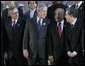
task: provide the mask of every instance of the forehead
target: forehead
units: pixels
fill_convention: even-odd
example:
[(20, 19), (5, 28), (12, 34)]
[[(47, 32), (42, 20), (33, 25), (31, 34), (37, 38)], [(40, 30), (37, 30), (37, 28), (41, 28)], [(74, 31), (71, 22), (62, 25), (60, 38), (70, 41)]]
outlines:
[(34, 1), (29, 1), (29, 3), (37, 3)]
[(18, 9), (16, 8), (12, 11), (14, 12), (18, 12)]
[(47, 8), (48, 7), (43, 7), (45, 6), (41, 7), (41, 10), (46, 10)]
[(61, 13), (63, 11), (61, 9), (57, 9), (56, 8), (55, 13)]

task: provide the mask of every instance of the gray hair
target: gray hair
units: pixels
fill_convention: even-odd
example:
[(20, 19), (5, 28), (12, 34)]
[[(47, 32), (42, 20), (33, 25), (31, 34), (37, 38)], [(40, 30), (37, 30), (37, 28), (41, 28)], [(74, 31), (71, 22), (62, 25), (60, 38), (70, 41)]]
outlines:
[(39, 10), (43, 7), (47, 7), (45, 4), (41, 3), (39, 3), (37, 7), (37, 10)]
[(57, 8), (55, 11), (55, 12), (59, 10), (62, 12), (60, 13), (62, 16), (65, 15), (65, 10), (62, 8)]
[(8, 10), (8, 14), (11, 10), (14, 10), (16, 8), (18, 11), (18, 8), (14, 6), (10, 6)]

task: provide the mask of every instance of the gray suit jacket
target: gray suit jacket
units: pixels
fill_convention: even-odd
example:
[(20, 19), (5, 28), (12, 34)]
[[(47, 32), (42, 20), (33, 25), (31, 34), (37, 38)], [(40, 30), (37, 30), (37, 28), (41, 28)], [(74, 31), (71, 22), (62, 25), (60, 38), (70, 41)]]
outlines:
[(40, 57), (41, 55), (41, 58), (45, 58), (46, 56), (46, 40), (47, 36), (46, 38), (48, 24), (51, 22), (46, 18), (43, 19), (43, 21), (40, 31), (40, 33), (38, 33), (37, 22), (37, 18), (36, 17), (29, 20), (27, 20), (27, 21), (24, 34), (23, 43), (23, 49), (28, 49), (29, 55), (29, 57), (36, 58), (38, 52)]

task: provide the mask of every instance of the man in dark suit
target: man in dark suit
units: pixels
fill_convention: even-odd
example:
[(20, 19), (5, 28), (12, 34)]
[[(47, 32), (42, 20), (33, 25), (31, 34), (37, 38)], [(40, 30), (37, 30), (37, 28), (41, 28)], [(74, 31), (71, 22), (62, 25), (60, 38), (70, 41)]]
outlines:
[(59, 8), (63, 8), (65, 11), (66, 9), (68, 7), (60, 3), (62, 2), (59, 1), (53, 1), (53, 5), (48, 8), (47, 17), (48, 19), (52, 20), (53, 23), (55, 21), (54, 14), (56, 9)]
[(19, 13), (17, 8), (16, 7), (13, 7), (9, 8), (8, 12), (10, 17), (12, 18), (10, 18), (4, 22), (5, 29), (4, 33), (5, 31), (5, 35), (6, 41), (5, 40), (6, 44), (5, 42), (5, 50), (6, 48), (5, 52), (7, 53), (7, 65), (22, 65), (24, 63), (23, 60), (24, 58), (22, 52), (22, 41), (24, 29), (24, 23), (25, 23), (21, 17), (19, 17)]
[(65, 26), (68, 24), (64, 21), (64, 17), (65, 13), (64, 9), (60, 8), (57, 8), (55, 12), (55, 22), (51, 22), (48, 28), (47, 36), (48, 34), (47, 42), (48, 46), (47, 44), (48, 48), (48, 57), (52, 64), (55, 65), (67, 65), (68, 64), (67, 61), (67, 56), (65, 52), (66, 52), (65, 47)]
[(37, 7), (37, 1), (29, 1), (28, 4), (29, 6), (29, 10), (24, 14), (24, 18), (27, 19), (29, 19), (37, 16), (36, 5)]
[(23, 44), (23, 53), (24, 57), (28, 59), (31, 65), (38, 65), (36, 64), (43, 65), (47, 65), (46, 49), (46, 40), (47, 36), (46, 38), (47, 29), (49, 22), (50, 21), (46, 18), (45, 18), (47, 14), (47, 6), (43, 4), (39, 4), (37, 7), (37, 10), (38, 16), (29, 20), (26, 22), (26, 26), (24, 35)]
[(77, 11), (78, 9), (78, 14), (77, 18), (80, 19), (83, 24), (84, 24), (84, 2), (82, 1), (75, 1), (75, 5), (71, 6), (74, 7)]
[(67, 54), (69, 58), (68, 60), (71, 65), (81, 65), (85, 64), (81, 61), (84, 59), (83, 57), (81, 44), (81, 40), (82, 28), (83, 28), (81, 22), (81, 20), (77, 19), (77, 10), (73, 9), (75, 8), (69, 8), (71, 9), (67, 9), (65, 17), (66, 17), (67, 22), (71, 23), (68, 25), (67, 24), (65, 35), (66, 33), (66, 37), (65, 42)]

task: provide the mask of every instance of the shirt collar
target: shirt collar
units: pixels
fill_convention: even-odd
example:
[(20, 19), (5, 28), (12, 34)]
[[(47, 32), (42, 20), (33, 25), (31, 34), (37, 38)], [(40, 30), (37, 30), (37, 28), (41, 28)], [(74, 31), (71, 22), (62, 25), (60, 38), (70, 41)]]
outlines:
[(75, 18), (75, 19), (71, 24), (75, 25), (75, 24), (77, 20), (77, 18)]
[[(37, 15), (37, 24), (40, 19)], [(42, 26), (43, 19), (42, 18), (40, 23), (41, 23)]]
[(78, 9), (81, 5), (82, 3), (82, 0), (79, 4), (75, 4), (78, 5)]
[[(62, 20), (61, 23), (62, 26), (64, 24), (64, 20)], [(57, 27), (59, 24), (59, 22), (57, 22)]]
[(13, 18), (12, 21), (12, 22), (15, 21), (15, 25), (17, 23), (18, 19), (14, 20)]

